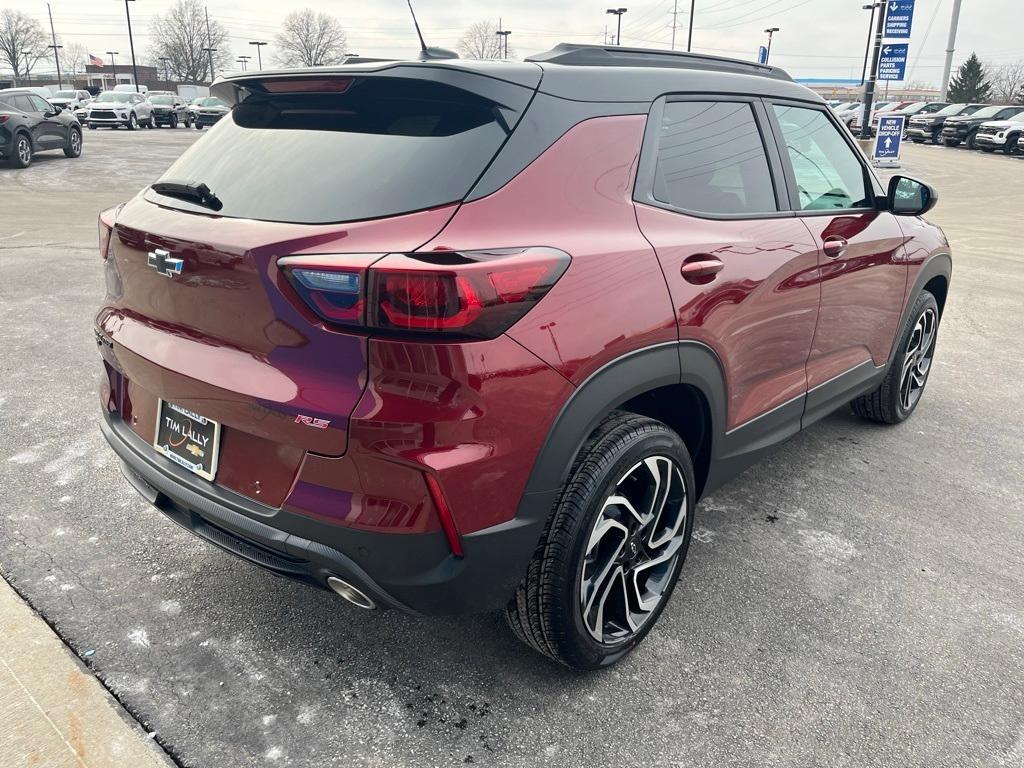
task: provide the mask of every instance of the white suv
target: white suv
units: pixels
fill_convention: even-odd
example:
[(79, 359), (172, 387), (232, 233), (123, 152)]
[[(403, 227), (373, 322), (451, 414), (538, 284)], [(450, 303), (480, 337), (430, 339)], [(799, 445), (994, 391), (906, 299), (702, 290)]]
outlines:
[(86, 123), (91, 130), (100, 126), (117, 127), (122, 125), (134, 130), (142, 124), (153, 129), (154, 123), (152, 106), (142, 94), (134, 92), (114, 91), (102, 92), (89, 106), (86, 115)]
[(975, 139), (976, 146), (983, 151), (990, 152), (1001, 150), (1006, 154), (1015, 154), (1019, 151), (1018, 141), (1024, 137), (1024, 109), (1019, 113), (1004, 120), (990, 121), (982, 124), (978, 129)]

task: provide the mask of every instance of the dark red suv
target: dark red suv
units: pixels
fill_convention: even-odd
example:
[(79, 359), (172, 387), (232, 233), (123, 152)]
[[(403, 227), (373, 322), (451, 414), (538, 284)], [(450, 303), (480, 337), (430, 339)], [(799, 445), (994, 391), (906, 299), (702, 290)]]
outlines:
[(104, 362), (102, 428), (132, 485), (167, 516), (210, 542), (266, 569), (334, 591), (356, 605), (430, 614), (502, 609), (519, 638), (565, 665), (587, 669), (615, 662), (649, 633), (672, 592), (687, 554), (696, 502), (778, 443), (848, 402), (867, 419), (896, 424), (913, 413), (927, 380), (952, 267), (943, 232), (919, 217), (936, 201), (930, 186), (898, 177), (883, 190), (848, 134), (821, 99), (775, 68), (718, 58), (629, 49), (562, 45), (527, 62), (367, 61), (307, 71), (240, 73), (214, 84), (232, 111), (139, 196), (99, 217), (107, 296), (96, 320), (96, 340)]

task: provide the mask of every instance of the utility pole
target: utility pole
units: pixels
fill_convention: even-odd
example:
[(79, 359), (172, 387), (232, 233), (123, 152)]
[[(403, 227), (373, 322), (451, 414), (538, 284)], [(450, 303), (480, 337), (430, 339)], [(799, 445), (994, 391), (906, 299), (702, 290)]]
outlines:
[(607, 9), (606, 14), (617, 15), (617, 32), (615, 45), (621, 46), (621, 16), (629, 10), (626, 8), (617, 8), (615, 9)]
[(158, 60), (162, 62), (164, 67), (165, 84), (169, 83), (168, 64), (171, 58), (167, 57), (158, 57)]
[(22, 55), (24, 56), (25, 68), (25, 81), (26, 85), (30, 85), (31, 79), (30, 75), (31, 71), (31, 66), (29, 63), (29, 57), (33, 55), (34, 52), (30, 51), (22, 51)]
[(119, 52), (113, 51), (107, 51), (106, 53), (111, 56), (111, 63), (113, 71), (113, 86), (115, 89), (117, 85), (116, 74), (116, 62), (114, 57), (119, 54)]
[(955, 45), (961, 6), (961, 0), (954, 0), (945, 60), (941, 90), (940, 101), (946, 101), (948, 93), (953, 57), (955, 50)]
[(205, 16), (207, 31), (207, 47), (203, 49), (208, 53), (210, 78), (211, 84), (214, 79), (214, 71), (213, 58), (212, 54), (218, 49), (212, 47), (212, 39), (211, 30), (208, 12), (208, 6), (204, 6)]
[(691, 5), (689, 23), (689, 30), (687, 48), (687, 52), (691, 52), (694, 24), (695, 4), (696, 0), (691, 0)]
[(888, 0), (880, 0), (880, 5), (876, 21), (874, 50), (871, 67), (865, 90), (863, 113), (860, 136), (861, 140), (871, 140), (871, 111), (876, 85), (882, 45), (885, 18), (887, 14)]
[(50, 3), (47, 3), (48, 12), (51, 31), (52, 45), (48, 47), (53, 49), (54, 53), (58, 80), (58, 90), (62, 90), (62, 82), (59, 57), (59, 51), (63, 46), (57, 45), (53, 22), (52, 13)]
[(506, 30), (503, 28), (502, 19), (499, 17), (499, 28), (496, 32), (496, 34), (499, 38), (499, 52), (501, 53), (502, 59), (507, 60), (508, 56), (508, 37), (511, 33), (511, 30)]
[(245, 55), (240, 55), (237, 60), (241, 63), (241, 67), (243, 72), (247, 70), (247, 61), (251, 59), (251, 56)]
[(140, 91), (139, 86), (134, 48), (133, 38), (130, 18), (129, 3), (135, 0), (125, 0), (126, 17), (129, 37), (133, 77), (136, 92)]
[(255, 46), (256, 46), (259, 70), (262, 71), (261, 48), (264, 46), (268, 45), (268, 43), (264, 41), (250, 41), (249, 44)]
[(879, 7), (879, 3), (875, 2), (869, 5), (863, 5), (861, 10), (870, 10), (871, 12), (866, 46), (861, 80), (860, 85), (864, 85), (867, 74), (868, 59), (870, 54), (875, 15), (875, 10)]
[(774, 27), (763, 30), (768, 34), (768, 40), (767, 51), (766, 55), (765, 64), (768, 64), (770, 57), (773, 35), (776, 32), (780, 31), (780, 28)]
[(673, 16), (671, 44), (671, 50), (675, 51), (678, 9), (678, 0), (674, 0), (672, 15)]

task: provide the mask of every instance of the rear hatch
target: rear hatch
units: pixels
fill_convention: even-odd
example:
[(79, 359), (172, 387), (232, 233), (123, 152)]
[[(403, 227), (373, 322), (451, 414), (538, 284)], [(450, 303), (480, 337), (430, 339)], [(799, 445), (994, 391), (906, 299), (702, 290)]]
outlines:
[(126, 394), (117, 404), (126, 422), (147, 442), (155, 441), (163, 401), (219, 426), (215, 467), (204, 467), (216, 482), (273, 506), (282, 502), (306, 451), (337, 457), (347, 450), (347, 421), (362, 393), (367, 377), (367, 334), (327, 323), (294, 291), (277, 265), (282, 256), (343, 257), (347, 265), (366, 268), (387, 253), (413, 251), (437, 235), (511, 133), (533, 94), (533, 88), (469, 72), (411, 64), (343, 75), (290, 73), (229, 80), (215, 90), (233, 105), (231, 113), (180, 157), (155, 184), (117, 211), (106, 257), (108, 295), (96, 320), (107, 351), (112, 387)]

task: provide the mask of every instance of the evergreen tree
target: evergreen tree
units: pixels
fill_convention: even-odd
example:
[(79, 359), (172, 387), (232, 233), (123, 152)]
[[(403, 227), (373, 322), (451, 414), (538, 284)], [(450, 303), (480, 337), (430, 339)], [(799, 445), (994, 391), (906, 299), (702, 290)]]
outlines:
[(976, 54), (972, 52), (971, 56), (961, 65), (957, 73), (949, 83), (948, 99), (953, 103), (986, 102), (992, 97), (992, 86), (987, 77), (984, 67)]

